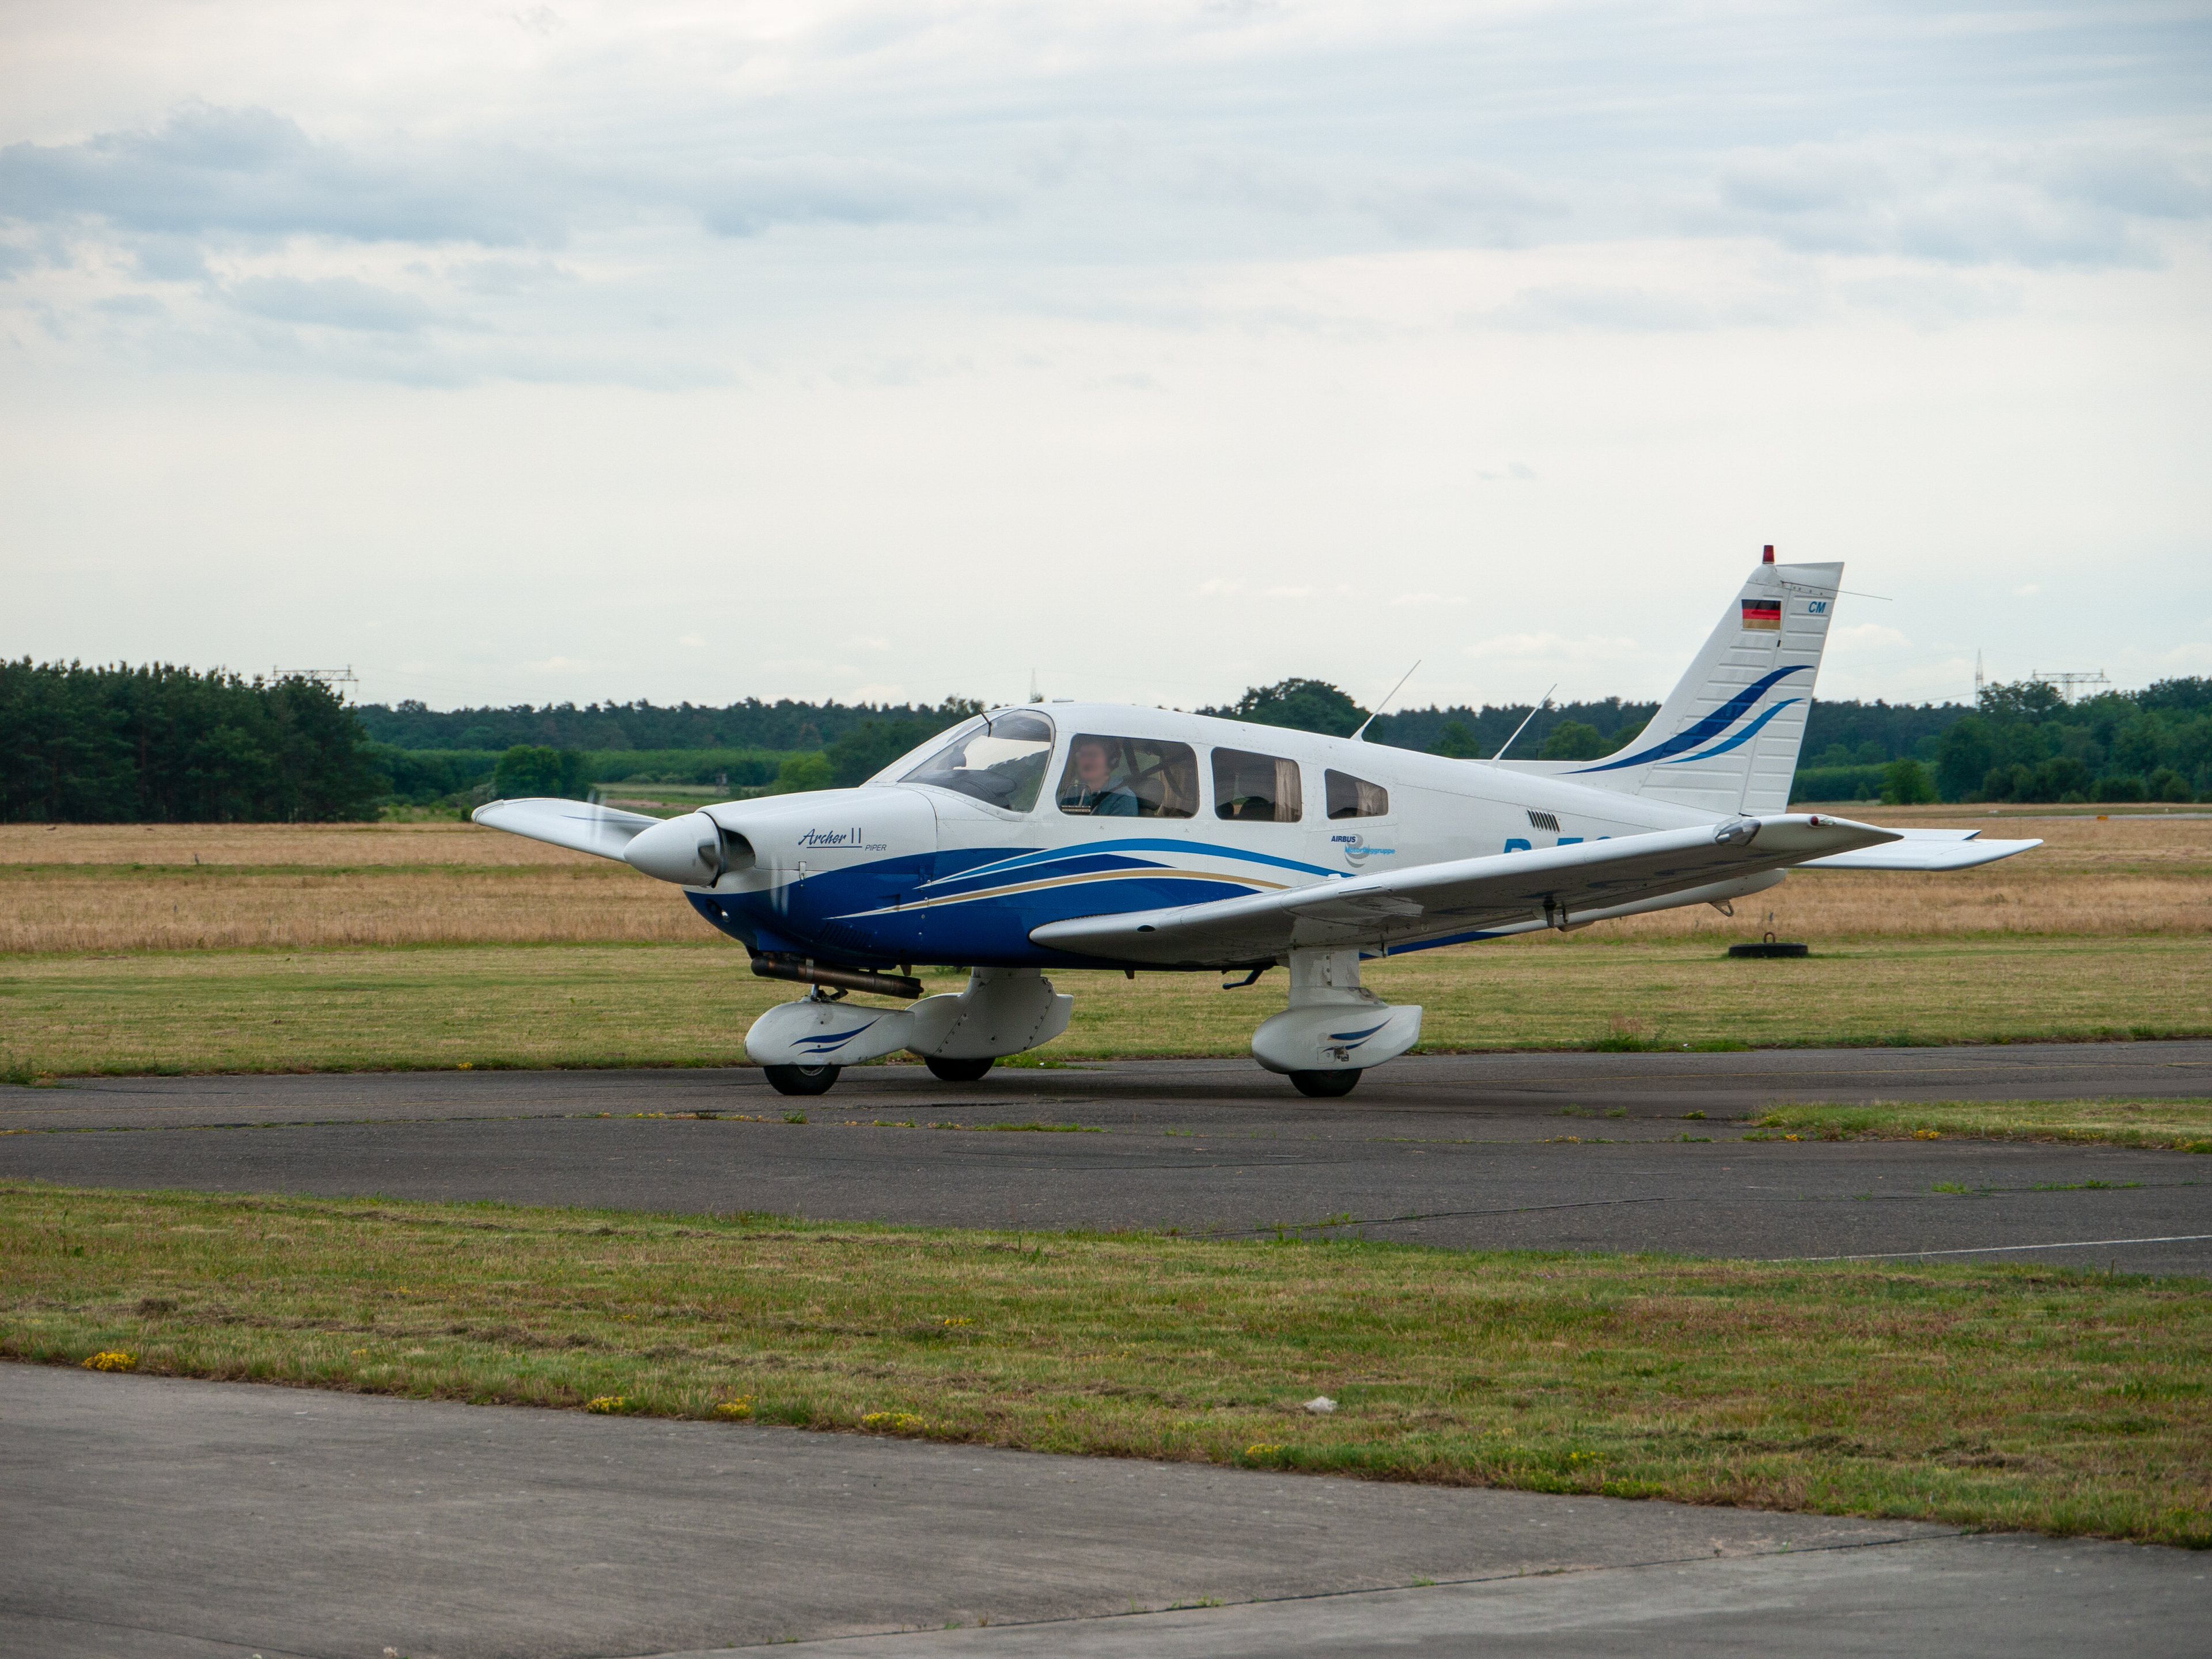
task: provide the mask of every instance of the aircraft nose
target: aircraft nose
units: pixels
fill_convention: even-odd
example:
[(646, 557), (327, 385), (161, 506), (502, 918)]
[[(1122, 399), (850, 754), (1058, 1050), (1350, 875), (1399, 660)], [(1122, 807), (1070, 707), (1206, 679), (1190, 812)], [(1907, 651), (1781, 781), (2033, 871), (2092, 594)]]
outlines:
[(696, 811), (677, 817), (641, 831), (628, 843), (623, 857), (636, 869), (665, 881), (691, 886), (712, 886), (725, 867), (721, 829), (707, 814)]

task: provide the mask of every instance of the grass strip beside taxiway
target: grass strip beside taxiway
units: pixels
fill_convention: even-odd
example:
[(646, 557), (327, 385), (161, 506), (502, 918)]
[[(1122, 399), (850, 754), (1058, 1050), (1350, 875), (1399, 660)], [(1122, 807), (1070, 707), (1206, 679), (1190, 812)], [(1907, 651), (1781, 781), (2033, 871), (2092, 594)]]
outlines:
[[(0, 957), (0, 1064), (8, 1077), (174, 1072), (723, 1065), (743, 1063), (742, 1036), (750, 1020), (796, 988), (753, 977), (733, 944), (692, 945), (438, 946), (373, 950), (176, 951)], [(1827, 1046), (2076, 1040), (2212, 1035), (2212, 937), (1863, 940), (1796, 961), (1732, 961), (1714, 944), (1686, 940), (1512, 941), (1468, 945), (1369, 963), (1364, 981), (1389, 1000), (1424, 1006), (1424, 1049)], [(1052, 977), (1076, 999), (1071, 1030), (1036, 1053), (1047, 1059), (1246, 1054), (1253, 1027), (1283, 1005), (1279, 972), (1247, 990), (1224, 994), (1215, 975), (1061, 972)], [(930, 972), (930, 990), (958, 988), (959, 975)]]
[(2155, 1099), (2094, 1098), (2063, 1100), (1875, 1102), (1863, 1104), (1792, 1103), (1773, 1108), (1749, 1120), (1755, 1132), (1785, 1130), (1827, 1139), (1964, 1137), (1992, 1139), (2083, 1142), (2212, 1153), (2212, 1099)]
[(1451, 1251), (1358, 1241), (1230, 1242), (1138, 1234), (1010, 1233), (512, 1206), (75, 1189), (13, 1182), (0, 1188), (0, 1352), (14, 1358), (390, 1394), (876, 1432), (1054, 1451), (1929, 1520), (2203, 1547), (2212, 1544), (2212, 1439), (2203, 1433), (2212, 1328), (2212, 1285), (2009, 1265), (1771, 1264), (1583, 1255)]

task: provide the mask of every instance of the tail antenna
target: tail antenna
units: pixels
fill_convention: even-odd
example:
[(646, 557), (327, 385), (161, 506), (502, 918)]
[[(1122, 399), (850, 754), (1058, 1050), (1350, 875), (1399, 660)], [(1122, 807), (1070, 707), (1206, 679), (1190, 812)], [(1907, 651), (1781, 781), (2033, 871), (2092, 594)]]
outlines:
[(1501, 762), (1506, 751), (1534, 718), (1535, 714), (1548, 705), (1552, 694), (1557, 688), (1557, 682), (1544, 695), (1488, 763), (1494, 766)]
[(1420, 659), (1417, 659), (1381, 702), (1376, 708), (1351, 736), (1351, 741), (1364, 741), (1364, 732), (1387, 708), (1391, 702), (1420, 665)]

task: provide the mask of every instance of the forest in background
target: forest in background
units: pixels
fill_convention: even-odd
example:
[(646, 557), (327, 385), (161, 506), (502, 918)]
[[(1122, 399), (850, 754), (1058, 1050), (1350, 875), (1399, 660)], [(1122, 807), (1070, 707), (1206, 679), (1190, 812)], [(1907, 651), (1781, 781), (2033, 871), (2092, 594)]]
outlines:
[(27, 659), (0, 662), (0, 822), (93, 822), (348, 821), (374, 817), (392, 788), (360, 718), (330, 687), (307, 678), (249, 678), (222, 669), (204, 672), (171, 665), (34, 665)]
[[(433, 710), (418, 702), (346, 706), (329, 687), (305, 678), (264, 679), (167, 665), (35, 665), (28, 658), (0, 664), (0, 821), (360, 821), (390, 807), (457, 811), (496, 796), (586, 793), (610, 785), (684, 784), (726, 788), (732, 796), (854, 785), (981, 706), (964, 698), (933, 705), (743, 701), (723, 707), (642, 702)], [(1808, 801), (2186, 801), (2212, 797), (2212, 679), (2179, 678), (2067, 704), (2051, 687), (2030, 682), (1988, 688), (1978, 706), (1824, 701), (1814, 703), (1792, 798)], [(1373, 720), (1368, 741), (1462, 757), (1489, 757), (1527, 720), (1510, 752), (1514, 758), (1595, 759), (1617, 751), (1640, 732), (1657, 705), (1610, 698), (1595, 702), (1409, 709)], [(1369, 713), (1328, 682), (1292, 678), (1199, 713), (1349, 736)]]

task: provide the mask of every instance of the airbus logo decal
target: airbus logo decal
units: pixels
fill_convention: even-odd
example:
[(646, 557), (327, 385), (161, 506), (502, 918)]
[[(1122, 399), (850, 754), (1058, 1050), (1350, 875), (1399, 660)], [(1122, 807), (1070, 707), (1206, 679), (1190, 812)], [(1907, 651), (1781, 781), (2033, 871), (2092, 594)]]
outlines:
[(1371, 847), (1365, 843), (1362, 836), (1355, 833), (1334, 835), (1331, 838), (1332, 842), (1339, 845), (1348, 860), (1356, 866), (1362, 864), (1371, 856), (1395, 856), (1396, 848)]

